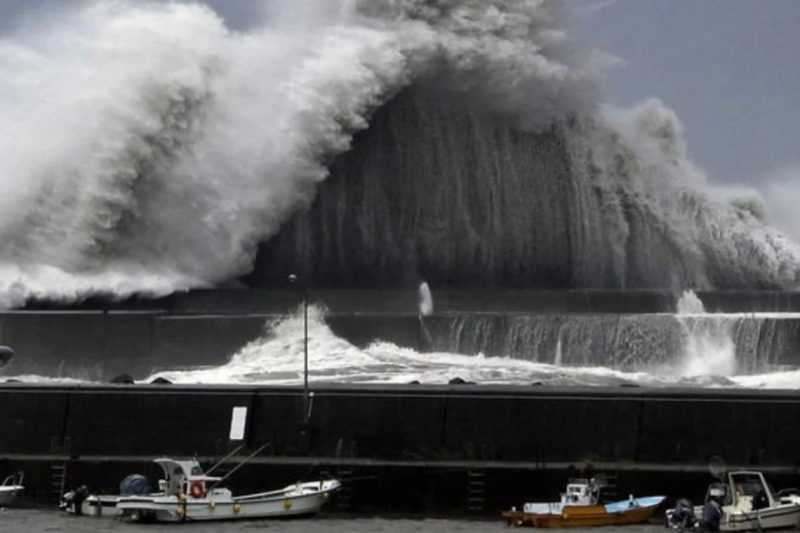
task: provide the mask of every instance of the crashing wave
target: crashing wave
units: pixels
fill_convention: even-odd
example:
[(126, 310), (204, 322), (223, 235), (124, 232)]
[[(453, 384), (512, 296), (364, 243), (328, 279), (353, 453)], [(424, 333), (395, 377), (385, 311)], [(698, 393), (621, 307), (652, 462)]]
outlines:
[[(283, 3), (252, 31), (232, 31), (208, 6), (98, 1), (59, 15), (48, 28), (23, 28), (0, 41), (0, 139), (0, 305), (17, 305), (29, 297), (77, 299), (96, 293), (123, 296), (138, 292), (156, 294), (223, 283), (251, 271), (258, 244), (275, 235), (297, 209), (309, 205), (335, 157), (350, 149), (354, 133), (369, 127), (372, 114), (411, 86), (434, 86), (439, 93), (509, 124), (485, 150), (504, 150), (503, 139), (516, 142), (515, 176), (487, 175), (479, 195), (454, 206), (453, 231), (467, 218), (463, 249), (423, 249), (423, 245), (455, 240), (438, 219), (420, 219), (423, 233), (436, 239), (418, 242), (413, 256), (429, 254), (429, 259), (406, 263), (388, 282), (428, 268), (436, 281), (457, 265), (484, 268), (476, 282), (517, 285), (616, 286), (793, 286), (797, 280), (800, 254), (795, 246), (762, 223), (750, 204), (719, 199), (708, 186), (685, 178), (699, 173), (685, 158), (676, 119), (654, 101), (628, 113), (599, 112), (594, 96), (592, 54), (585, 60), (573, 51), (564, 28), (561, 2), (542, 0), (453, 0), (438, 3), (416, 0), (367, 0), (318, 3), (309, 1)], [(532, 194), (544, 205), (569, 204), (554, 221), (530, 211)], [(380, 250), (393, 237), (372, 226), (360, 229), (374, 234), (373, 261), (387, 261)], [(543, 186), (527, 187), (530, 173), (559, 160), (562, 171), (542, 175)], [(492, 203), (491, 186), (500, 183), (515, 209)], [(550, 147), (552, 159), (540, 159), (530, 135)], [(430, 150), (410, 157), (424, 161), (448, 156)], [(480, 149), (480, 135), (462, 151)], [(471, 220), (477, 214), (489, 232)], [(499, 238), (500, 230), (521, 230)], [(520, 216), (527, 226), (507, 219)]]

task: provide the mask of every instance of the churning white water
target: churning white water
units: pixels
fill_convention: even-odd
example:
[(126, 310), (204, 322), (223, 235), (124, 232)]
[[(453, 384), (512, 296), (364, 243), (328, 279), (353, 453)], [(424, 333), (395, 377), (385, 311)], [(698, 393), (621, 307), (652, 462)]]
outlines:
[[(507, 357), (491, 357), (442, 352), (420, 352), (385, 342), (379, 342), (360, 348), (335, 335), (325, 323), (323, 310), (313, 306), (309, 310), (308, 338), (310, 378), (311, 383), (371, 383), (400, 384), (416, 382), (431, 384), (444, 384), (456, 378), (479, 384), (610, 385), (730, 387), (743, 386), (762, 388), (800, 388), (797, 372), (775, 372), (746, 375), (724, 375), (713, 370), (706, 372), (674, 372), (672, 368), (655, 369), (649, 366), (636, 370), (620, 370), (602, 366), (566, 366)], [(304, 322), (301, 310), (293, 315), (267, 325), (266, 334), (251, 342), (231, 357), (229, 363), (217, 367), (159, 372), (145, 381), (161, 377), (177, 383), (222, 384), (297, 384), (303, 381)]]
[[(562, 206), (573, 220), (539, 220), (529, 207), (530, 198), (510, 192), (511, 198), (464, 202), (481, 206), (462, 235), (447, 234), (447, 220), (426, 225), (427, 232), (453, 244), (436, 257), (445, 270), (465, 255), (486, 270), (512, 276), (537, 260), (579, 287), (797, 287), (800, 276), (800, 247), (765, 223), (760, 199), (750, 195), (733, 196), (715, 188), (687, 156), (680, 121), (662, 102), (652, 99), (626, 110), (601, 105), (594, 90), (597, 55), (574, 50), (564, 27), (564, 3), (552, 0), (453, 0), (439, 4), (414, 0), (302, 0), (265, 2), (265, 17), (246, 31), (231, 30), (213, 10), (203, 4), (97, 0), (66, 5), (33, 25), (19, 26), (0, 40), (0, 308), (17, 306), (34, 296), (73, 302), (97, 293), (119, 297), (136, 293), (159, 294), (228, 282), (252, 270), (257, 246), (276, 234), (294, 211), (309, 204), (332, 159), (350, 148), (354, 133), (369, 127), (372, 114), (408, 87), (424, 83), (487, 114), (502, 115), (516, 128), (551, 136), (564, 169), (534, 164), (540, 156), (533, 147), (514, 154), (513, 176), (498, 174), (492, 154), (479, 158), (487, 191), (503, 179), (528, 184), (541, 177), (536, 194), (569, 190), (571, 197), (544, 198), (544, 203)], [(608, 318), (588, 318), (579, 325), (559, 325), (557, 344), (547, 344), (547, 362), (440, 352), (420, 353), (382, 342), (360, 349), (332, 334), (319, 312), (312, 313), (309, 342), (313, 379), (326, 381), (441, 382), (457, 377), (483, 383), (681, 383), (786, 385), (788, 373), (742, 376), (735, 339), (751, 331), (754, 324), (738, 317), (707, 314), (693, 293), (682, 297), (676, 317), (685, 338), (683, 359), (662, 372), (636, 358), (651, 347), (634, 317), (617, 318), (616, 337), (597, 339)], [(290, 316), (217, 368), (163, 373), (177, 382), (298, 383), (302, 357), (302, 323)], [(578, 353), (584, 362), (598, 353), (598, 346), (613, 348), (621, 363), (601, 368), (570, 364)], [(559, 254), (543, 254), (528, 229), (544, 224)], [(420, 286), (420, 320), (424, 333), (433, 306), (427, 290)], [(531, 343), (547, 335), (521, 326)], [(408, 156), (428, 160), (443, 154), (415, 153)], [(567, 269), (554, 255), (571, 259)], [(511, 133), (496, 136), (510, 145)]]
[(96, 292), (124, 295), (134, 292), (166, 293), (179, 288), (206, 286), (246, 273), (252, 265), (256, 244), (274, 234), (290, 213), (310, 200), (317, 182), (326, 178), (329, 157), (348, 149), (353, 132), (367, 127), (370, 112), (440, 61), (460, 87), (484, 94), (499, 106), (527, 107), (531, 124), (559, 120), (579, 97), (586, 75), (543, 53), (561, 48), (565, 38), (556, 30), (550, 8), (537, 2), (463, 1), (457, 10), (422, 9), (414, 1), (283, 2), (273, 5), (272, 17), (247, 33), (231, 31), (211, 9), (199, 4), (98, 1), (63, 9), (40, 27), (24, 27), (0, 41), (0, 235), (0, 304), (13, 305), (32, 295), (72, 299)]
[[(383, 342), (376, 343), (361, 349), (336, 336), (324, 322), (324, 314), (319, 308), (309, 307), (308, 339), (310, 379), (317, 382), (375, 383), (408, 383), (415, 381), (426, 383), (445, 383), (455, 378), (486, 384), (546, 382), (552, 384), (609, 384), (633, 381), (659, 383), (658, 378), (650, 377), (645, 373), (624, 373), (605, 368), (582, 369), (558, 367), (505, 357), (487, 357), (435, 352), (424, 353)], [(218, 367), (196, 370), (161, 372), (149, 378), (162, 377), (178, 383), (254, 383), (295, 384), (303, 381), (304, 328), (302, 313), (296, 314), (269, 326), (268, 334), (250, 343), (232, 357), (228, 364)]]
[[(98, 0), (67, 5), (34, 23), (14, 29), (0, 40), (0, 300), (0, 306), (15, 306), (32, 296), (74, 300), (93, 294), (167, 293), (178, 289), (209, 286), (235, 278), (251, 270), (257, 244), (274, 235), (292, 212), (310, 201), (332, 157), (349, 149), (353, 133), (369, 126), (370, 114), (404, 88), (423, 79), (486, 110), (511, 115), (520, 127), (537, 132), (578, 117), (582, 126), (565, 129), (577, 185), (591, 178), (592, 195), (602, 201), (602, 212), (578, 225), (571, 241), (586, 258), (601, 250), (617, 284), (627, 284), (624, 257), (640, 256), (642, 284), (664, 286), (672, 274), (659, 271), (665, 257), (676, 257), (675, 283), (795, 286), (800, 266), (798, 247), (762, 223), (756, 199), (718, 195), (685, 156), (679, 120), (655, 99), (630, 110), (598, 109), (593, 90), (597, 54), (575, 52), (564, 27), (562, 2), (543, 0), (457, 0), (437, 7), (412, 0), (353, 0), (265, 2), (265, 18), (247, 31), (234, 31), (203, 4)], [(526, 236), (506, 236), (509, 243)]]
[(678, 301), (677, 306), (678, 312), (677, 317), (685, 331), (685, 351), (682, 359), (679, 363), (680, 374), (686, 376), (723, 376), (728, 377), (736, 374), (736, 346), (734, 342), (732, 330), (735, 325), (736, 316), (718, 315), (714, 317), (708, 315), (701, 301), (693, 291), (685, 291)]

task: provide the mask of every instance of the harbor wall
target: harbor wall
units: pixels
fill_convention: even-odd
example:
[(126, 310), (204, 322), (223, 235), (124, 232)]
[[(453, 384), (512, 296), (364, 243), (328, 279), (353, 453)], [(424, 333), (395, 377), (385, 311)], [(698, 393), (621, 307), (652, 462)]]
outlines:
[[(31, 496), (47, 492), (48, 465), (58, 460), (70, 462), (67, 485), (90, 481), (110, 492), (128, 468), (146, 468), (152, 458), (164, 455), (202, 458), (208, 465), (241, 443), (249, 450), (265, 445), (249, 473), (236, 479), (243, 490), (264, 479), (255, 473), (275, 472), (274, 479), (288, 481), (326, 473), (357, 477), (356, 488), (378, 484), (377, 492), (413, 488), (414, 478), (427, 487), (417, 503), (405, 502), (410, 510), (423, 511), (430, 506), (444, 511), (465, 510), (470, 475), (493, 480), (497, 487), (482, 495), (484, 511), (530, 496), (556, 494), (566, 477), (588, 467), (624, 478), (626, 490), (659, 492), (669, 485), (678, 497), (683, 483), (707, 483), (707, 461), (720, 455), (728, 465), (762, 469), (788, 483), (800, 481), (800, 435), (794, 426), (800, 415), (800, 393), (783, 391), (707, 390), (615, 388), (568, 388), (476, 386), (314, 386), (308, 425), (303, 420), (304, 391), (296, 387), (83, 386), (40, 386), (5, 384), (0, 387), (0, 473), (28, 467)], [(243, 441), (229, 441), (232, 407), (248, 407)], [(351, 505), (380, 509), (379, 503), (372, 500), (373, 489)]]
[[(403, 289), (353, 289), (291, 288), (260, 289), (243, 288), (223, 289), (199, 289), (162, 297), (143, 296), (125, 299), (97, 297), (70, 304), (32, 299), (26, 302), (24, 309), (31, 311), (62, 310), (149, 312), (184, 315), (189, 314), (213, 315), (284, 314), (300, 305), (304, 296), (311, 302), (319, 303), (331, 314), (403, 314), (416, 315), (418, 311), (418, 294), (416, 285)], [(432, 291), (435, 308), (440, 313), (494, 312), (503, 313), (674, 313), (683, 290), (623, 290), (587, 289), (556, 290), (515, 288), (453, 289), (434, 287)], [(800, 312), (800, 291), (744, 290), (698, 290), (695, 292), (708, 313)]]
[[(377, 340), (424, 352), (430, 351), (508, 357), (567, 366), (600, 366), (629, 371), (645, 371), (680, 363), (689, 336), (729, 337), (734, 347), (738, 373), (765, 373), (800, 364), (800, 315), (755, 316), (751, 314), (679, 316), (668, 313), (617, 314), (613, 313), (545, 313), (441, 312), (422, 318), (412, 314), (344, 312), (328, 312), (323, 319), (335, 335), (361, 348)], [(151, 310), (128, 311), (112, 310), (39, 311), (0, 312), (0, 344), (11, 346), (17, 354), (0, 372), (1, 377), (35, 375), (105, 383), (123, 373), (142, 380), (159, 371), (220, 366), (247, 344), (270, 332), (273, 324), (287, 315), (265, 313), (219, 314), (181, 313)]]

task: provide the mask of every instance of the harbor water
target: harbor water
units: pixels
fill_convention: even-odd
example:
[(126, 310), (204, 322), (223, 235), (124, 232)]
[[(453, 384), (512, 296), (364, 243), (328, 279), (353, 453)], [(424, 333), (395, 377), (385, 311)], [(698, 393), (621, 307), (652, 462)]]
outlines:
[[(339, 518), (323, 516), (318, 518), (276, 521), (272, 520), (262, 520), (231, 522), (196, 523), (191, 526), (192, 533), (242, 532), (267, 531), (271, 533), (412, 533), (429, 532), (478, 533), (496, 531), (507, 531), (508, 527), (503, 521), (406, 518), (385, 518), (379, 517)], [(157, 533), (183, 530), (182, 526), (148, 524), (144, 525), (125, 523), (113, 520), (78, 517), (50, 510), (32, 510), (6, 509), (0, 512), (0, 528), (7, 533), (34, 533), (60, 531), (73, 533), (118, 532), (123, 533), (136, 532)], [(601, 530), (607, 532), (622, 530), (628, 533), (655, 533), (664, 531), (662, 526), (655, 524), (618, 528), (608, 527)], [(597, 532), (597, 529), (570, 529), (572, 533)]]

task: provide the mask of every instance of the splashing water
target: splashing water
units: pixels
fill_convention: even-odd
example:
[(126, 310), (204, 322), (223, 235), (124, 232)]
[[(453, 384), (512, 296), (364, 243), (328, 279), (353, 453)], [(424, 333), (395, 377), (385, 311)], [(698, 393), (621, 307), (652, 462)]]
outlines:
[[(754, 386), (758, 388), (799, 388), (800, 380), (791, 380), (792, 372), (785, 372), (725, 377), (709, 374), (676, 375), (668, 371), (658, 373), (645, 368), (641, 371), (624, 371), (598, 366), (561, 366), (506, 357), (484, 357), (442, 352), (423, 353), (384, 342), (377, 342), (361, 349), (336, 336), (325, 323), (322, 310), (313, 306), (309, 308), (309, 378), (311, 383), (369, 383), (398, 384), (417, 382), (432, 384), (445, 384), (455, 377), (481, 384), (604, 385), (634, 384), (644, 386)], [(302, 311), (268, 325), (266, 335), (250, 343), (233, 356), (228, 363), (219, 367), (159, 372), (144, 381), (162, 377), (176, 383), (229, 384), (300, 384), (303, 377), (303, 324)]]
[[(798, 281), (800, 251), (780, 234), (764, 226), (751, 199), (726, 200), (715, 193), (685, 156), (678, 119), (656, 100), (629, 110), (596, 107), (591, 56), (575, 54), (563, 26), (561, 3), (544, 0), (456, 0), (436, 9), (412, 0), (309, 1), (272, 3), (269, 17), (246, 32), (233, 31), (209, 8), (199, 4), (98, 1), (69, 5), (36, 26), (19, 28), (0, 42), (0, 306), (15, 306), (32, 296), (75, 300), (96, 293), (122, 296), (137, 292), (161, 294), (184, 288), (214, 286), (251, 270), (257, 245), (275, 234), (293, 211), (309, 203), (332, 158), (350, 148), (353, 133), (368, 127), (371, 114), (410, 84), (428, 81), (488, 112), (512, 114), (521, 127), (537, 132), (561, 131), (557, 143), (568, 151), (571, 190), (592, 196), (573, 199), (576, 206), (594, 206), (591, 213), (572, 214), (568, 255), (601, 274), (595, 278), (581, 265), (569, 277), (577, 284), (626, 286), (638, 279), (643, 286), (679, 285), (792, 286)], [(533, 247), (525, 232), (495, 239), (505, 260), (464, 246), (467, 257), (486, 257), (486, 269), (521, 268)], [(495, 212), (486, 231), (504, 228)], [(488, 244), (489, 239), (475, 239), (477, 223), (464, 236)], [(446, 255), (445, 266), (458, 260)]]
[[(643, 373), (625, 373), (603, 368), (586, 369), (564, 368), (503, 357), (472, 356), (440, 352), (424, 353), (383, 342), (374, 343), (362, 350), (335, 335), (324, 322), (323, 310), (313, 306), (309, 310), (309, 380), (314, 382), (379, 383), (409, 383), (413, 381), (428, 383), (445, 383), (456, 377), (485, 384), (500, 383), (529, 383), (535, 381), (544, 381), (554, 384), (614, 384), (633, 380), (658, 383), (658, 378), (652, 378)], [(303, 320), (300, 312), (292, 316), (269, 325), (269, 333), (250, 343), (232, 357), (229, 363), (219, 367), (194, 370), (161, 372), (148, 378), (162, 377), (177, 383), (252, 383), (297, 384), (302, 382), (303, 362)]]
[(680, 374), (684, 376), (720, 376), (729, 377), (736, 375), (736, 346), (733, 339), (733, 330), (735, 318), (724, 316), (715, 317), (706, 313), (702, 302), (693, 291), (685, 291), (678, 301), (677, 306), (678, 312), (677, 317), (686, 334), (684, 356), (679, 365)]
[(682, 315), (705, 314), (706, 312), (704, 305), (695, 292), (690, 290), (685, 290), (678, 300), (676, 307), (678, 316)]
[(419, 299), (419, 305), (418, 305), (420, 317), (430, 316), (433, 312), (433, 297), (429, 286), (426, 282), (422, 282), (419, 287), (418, 291)]
[[(531, 116), (549, 122), (565, 115), (550, 90), (576, 95), (586, 76), (542, 52), (561, 48), (564, 39), (553, 32), (552, 8), (539, 2), (465, 1), (455, 10), (418, 9), (415, 1), (334, 2), (323, 10), (316, 2), (279, 3), (273, 17), (248, 33), (232, 32), (212, 10), (199, 4), (97, 1), (63, 12), (44, 28), (23, 28), (0, 43), (0, 158), (4, 163), (0, 181), (0, 305), (15, 305), (32, 295), (71, 299), (96, 292), (124, 295), (133, 292), (164, 293), (183, 288), (208, 286), (248, 272), (258, 243), (274, 234), (293, 210), (309, 201), (332, 156), (349, 148), (352, 133), (366, 127), (370, 112), (438, 61), (464, 91), (483, 92), (499, 105), (518, 106), (524, 97)], [(536, 100), (529, 89), (540, 83), (549, 89)], [(490, 70), (504, 83), (481, 83)]]
[(556, 348), (554, 360), (554, 366), (561, 366), (563, 360), (562, 343), (560, 334), (556, 344)]

